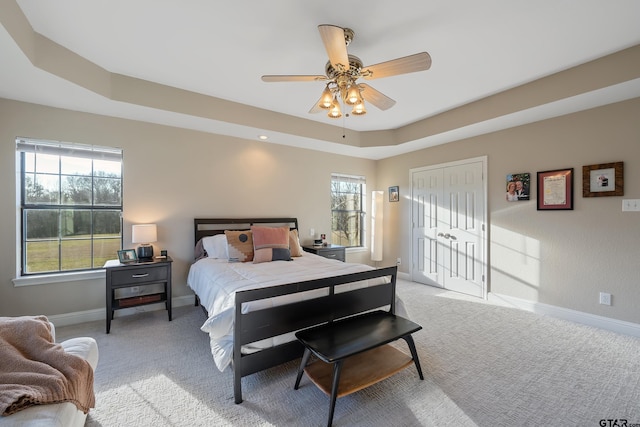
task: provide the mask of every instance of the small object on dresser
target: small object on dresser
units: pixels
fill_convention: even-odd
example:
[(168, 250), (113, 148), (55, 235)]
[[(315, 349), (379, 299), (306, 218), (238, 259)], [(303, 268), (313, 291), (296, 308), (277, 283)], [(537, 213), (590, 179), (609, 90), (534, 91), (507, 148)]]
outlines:
[(119, 260), (120, 263), (125, 264), (138, 262), (138, 258), (134, 249), (124, 249), (126, 250), (121, 250), (117, 251)]

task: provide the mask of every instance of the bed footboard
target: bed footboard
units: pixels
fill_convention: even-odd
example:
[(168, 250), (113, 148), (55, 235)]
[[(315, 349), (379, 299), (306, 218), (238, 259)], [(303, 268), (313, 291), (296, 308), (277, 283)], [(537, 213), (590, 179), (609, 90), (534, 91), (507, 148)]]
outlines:
[[(250, 354), (242, 354), (241, 350), (242, 346), (264, 339), (277, 336), (363, 312), (388, 306), (391, 313), (395, 314), (395, 305), (397, 266), (270, 287), (237, 292), (235, 296), (235, 317), (233, 359), (234, 385), (234, 397), (237, 404), (242, 402), (241, 378), (245, 376), (289, 361), (302, 356), (303, 346), (296, 340)], [(297, 293), (326, 289), (325, 295), (310, 299), (249, 312), (242, 314), (242, 307), (245, 303)], [(337, 293), (335, 288), (346, 284), (388, 276), (386, 283)]]

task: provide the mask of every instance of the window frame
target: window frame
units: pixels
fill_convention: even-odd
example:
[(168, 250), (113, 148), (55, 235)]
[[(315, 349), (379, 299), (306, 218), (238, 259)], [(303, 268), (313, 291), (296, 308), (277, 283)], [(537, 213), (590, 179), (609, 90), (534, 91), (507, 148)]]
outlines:
[[(331, 228), (332, 244), (340, 244), (344, 246), (348, 249), (366, 249), (366, 219), (367, 215), (366, 208), (366, 176), (344, 174), (340, 173), (332, 173), (331, 176), (330, 193), (331, 203)], [(345, 245), (342, 241), (338, 242), (334, 241), (335, 233), (339, 230), (334, 230), (334, 212), (355, 212), (359, 219), (359, 245)], [(350, 183), (359, 185), (359, 196), (360, 204), (359, 209), (334, 209), (333, 198), (335, 197), (334, 184), (337, 181), (343, 183)], [(350, 194), (356, 194), (355, 192)]]
[[(18, 281), (24, 284), (36, 284), (62, 281), (64, 277), (82, 279), (100, 277), (95, 273), (104, 273), (103, 265), (96, 265), (96, 258), (100, 262), (100, 254), (95, 252), (95, 245), (101, 240), (112, 240), (121, 250), (123, 242), (123, 163), (122, 149), (117, 148), (17, 137), (16, 141), (17, 191), (17, 214), (16, 222), (19, 255), (16, 260), (16, 278), (13, 283), (19, 287)], [(50, 239), (58, 250), (57, 269), (28, 272), (27, 246), (29, 242), (26, 214), (46, 210), (55, 210), (58, 221), (68, 212), (87, 212), (90, 217), (88, 236), (82, 238), (90, 247), (90, 268), (85, 266), (65, 268), (65, 260), (70, 258), (64, 256), (63, 244), (77, 239), (63, 234), (59, 221), (56, 232), (57, 236)], [(33, 153), (36, 157), (40, 154), (58, 156), (58, 165), (56, 173), (50, 173), (58, 182), (58, 194), (60, 198), (54, 203), (45, 202), (41, 203), (27, 200), (27, 175), (42, 174), (36, 170), (30, 171), (26, 163), (27, 153)], [(119, 190), (118, 200), (113, 203), (97, 203), (95, 199), (96, 193), (96, 180), (104, 178), (97, 173), (94, 162), (101, 160), (114, 161), (119, 163), (119, 170), (116, 177), (106, 177), (110, 179), (116, 179)], [(62, 198), (63, 191), (62, 184), (67, 177), (74, 178), (90, 179), (90, 203), (66, 203)], [(118, 214), (119, 232), (111, 237), (99, 238), (96, 234), (95, 213), (108, 211)], [(87, 158), (91, 160), (91, 172), (64, 171), (62, 167), (64, 157)]]

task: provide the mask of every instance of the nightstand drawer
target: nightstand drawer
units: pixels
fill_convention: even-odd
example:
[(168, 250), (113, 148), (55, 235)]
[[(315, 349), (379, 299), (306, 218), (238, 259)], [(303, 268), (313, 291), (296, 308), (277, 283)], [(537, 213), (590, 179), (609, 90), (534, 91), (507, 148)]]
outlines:
[(137, 284), (168, 280), (168, 266), (158, 266), (156, 265), (152, 267), (139, 266), (133, 267), (129, 267), (116, 271), (112, 271), (112, 283), (117, 284), (118, 287), (128, 285), (133, 286)]
[(319, 255), (320, 255), (326, 258), (332, 259), (336, 259), (344, 262), (345, 261), (344, 257), (345, 253), (344, 249), (328, 249), (320, 251), (319, 250)]
[(335, 259), (344, 262), (346, 261), (345, 247), (338, 245), (330, 245), (326, 246), (303, 246), (303, 250), (310, 253), (313, 253), (320, 256), (331, 259)]

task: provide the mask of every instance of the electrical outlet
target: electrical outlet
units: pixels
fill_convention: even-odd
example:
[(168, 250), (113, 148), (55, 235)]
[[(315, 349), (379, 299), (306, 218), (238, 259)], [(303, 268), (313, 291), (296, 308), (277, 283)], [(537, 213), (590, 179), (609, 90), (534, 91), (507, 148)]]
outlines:
[(135, 286), (130, 288), (130, 292), (133, 294), (138, 294), (140, 292), (140, 288), (137, 286)]
[(604, 292), (600, 292), (599, 299), (599, 303), (603, 305), (611, 305), (611, 294), (609, 293)]
[(397, 265), (401, 265), (401, 258), (398, 257), (397, 260)]

